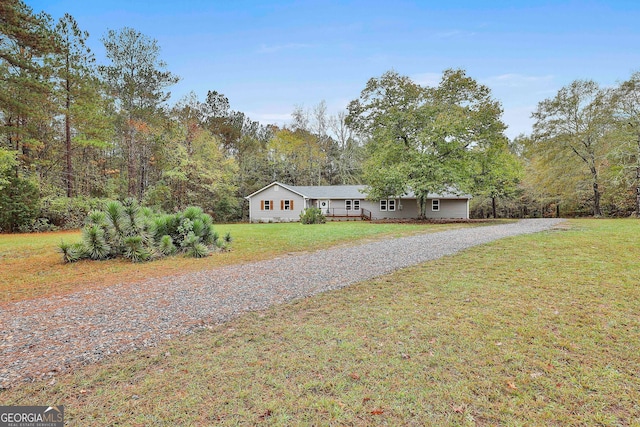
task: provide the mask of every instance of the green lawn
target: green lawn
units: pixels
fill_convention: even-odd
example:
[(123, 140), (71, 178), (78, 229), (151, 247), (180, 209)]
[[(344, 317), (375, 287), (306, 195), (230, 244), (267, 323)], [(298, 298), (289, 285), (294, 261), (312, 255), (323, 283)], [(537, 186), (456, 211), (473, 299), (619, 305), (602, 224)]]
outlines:
[(241, 317), (219, 327), (169, 341), (156, 348), (124, 354), (57, 378), (55, 384), (35, 383), (0, 392), (0, 404), (64, 404), (69, 425), (172, 425), (445, 425), (566, 426), (571, 425), (640, 426), (640, 287), (640, 222), (636, 220), (572, 220), (568, 229), (510, 238), (346, 288)]

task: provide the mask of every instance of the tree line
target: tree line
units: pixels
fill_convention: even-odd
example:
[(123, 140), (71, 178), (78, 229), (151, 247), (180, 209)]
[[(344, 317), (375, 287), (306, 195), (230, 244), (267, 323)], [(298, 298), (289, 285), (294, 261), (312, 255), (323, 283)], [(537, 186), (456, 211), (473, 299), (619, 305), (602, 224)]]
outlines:
[(101, 200), (135, 198), (144, 205), (172, 213), (197, 204), (218, 221), (241, 220), (247, 216), (245, 196), (275, 180), (295, 185), (368, 184), (371, 198), (399, 196), (411, 188), (425, 205), (427, 194), (454, 189), (475, 195), (472, 213), (476, 216), (517, 216), (566, 214), (627, 215), (637, 211), (640, 200), (640, 74), (614, 88), (601, 88), (593, 81), (577, 81), (537, 106), (533, 134), (507, 140), (500, 103), (491, 96), (490, 90), (459, 70), (446, 70), (438, 87), (423, 87), (392, 70), (369, 81), (358, 98), (350, 103), (346, 112), (329, 115), (324, 101), (311, 108), (295, 107), (290, 126), (263, 125), (232, 109), (228, 97), (212, 88), (202, 100), (192, 93), (170, 104), (170, 87), (180, 80), (162, 59), (158, 42), (132, 28), (110, 30), (102, 36), (107, 62), (98, 64), (87, 45), (88, 35), (68, 13), (56, 22), (46, 13), (35, 13), (21, 0), (4, 0), (0, 5), (0, 231), (10, 231), (81, 225), (74, 223), (74, 208), (85, 213)]

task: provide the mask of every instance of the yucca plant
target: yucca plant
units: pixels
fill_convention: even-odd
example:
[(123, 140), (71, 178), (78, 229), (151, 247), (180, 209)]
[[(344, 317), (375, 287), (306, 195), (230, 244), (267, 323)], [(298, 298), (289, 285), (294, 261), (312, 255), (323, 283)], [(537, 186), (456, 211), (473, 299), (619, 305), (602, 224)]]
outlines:
[(100, 260), (108, 258), (110, 254), (111, 248), (105, 239), (105, 231), (97, 225), (91, 225), (84, 228), (82, 232), (82, 235), (85, 251), (92, 260)]
[(183, 212), (182, 216), (191, 220), (191, 221), (195, 221), (195, 220), (200, 218), (203, 214), (203, 212), (202, 208), (195, 206), (188, 206)]
[(137, 201), (133, 198), (127, 198), (122, 205), (124, 214), (127, 218), (129, 223), (129, 227), (126, 234), (130, 236), (138, 234), (144, 230), (145, 226), (145, 219), (143, 215), (141, 215), (141, 209)]
[(191, 230), (194, 234), (200, 238), (202, 238), (205, 233), (205, 225), (203, 222), (200, 218), (195, 218), (197, 219), (193, 220)]
[(93, 225), (97, 226), (101, 228), (106, 228), (108, 224), (107, 219), (107, 214), (103, 211), (97, 210), (93, 210), (88, 213), (86, 221), (88, 225)]
[(206, 245), (204, 245), (204, 244), (200, 242), (188, 247), (187, 254), (189, 256), (196, 258), (202, 258), (207, 256), (210, 255), (210, 252)]
[(220, 242), (220, 236), (218, 232), (217, 231), (213, 231), (212, 233), (211, 240), (211, 244), (215, 246), (218, 246)]
[(57, 249), (62, 253), (64, 262), (67, 263), (75, 262), (86, 257), (84, 246), (80, 243), (71, 244), (61, 241)]
[(117, 201), (108, 201), (104, 210), (106, 217), (108, 238), (107, 239), (110, 243), (112, 247), (112, 255), (119, 255), (123, 248), (123, 240), (126, 235), (128, 235), (129, 227), (129, 222), (127, 217), (124, 213), (124, 209), (121, 203)]
[(170, 236), (168, 223), (168, 219), (169, 215), (160, 215), (153, 218), (151, 224), (150, 231), (156, 241), (160, 242), (162, 238), (166, 235)]
[(150, 260), (152, 258), (152, 254), (150, 250), (143, 245), (143, 241), (141, 236), (129, 236), (124, 238), (124, 251), (123, 256), (129, 259), (134, 262), (141, 262)]
[(175, 254), (177, 252), (177, 248), (174, 244), (173, 240), (170, 235), (164, 235), (160, 240), (159, 244), (158, 249), (163, 255), (168, 256)]
[(209, 255), (216, 247), (227, 248), (231, 241), (230, 233), (226, 234), (223, 242), (214, 228), (211, 216), (202, 212), (201, 208), (193, 206), (186, 208), (183, 212), (170, 215), (155, 214), (151, 209), (141, 208), (135, 199), (128, 199), (123, 203), (114, 200), (107, 203), (102, 211), (93, 211), (88, 214), (83, 232), (83, 243), (72, 245), (61, 243), (59, 248), (65, 262), (72, 262), (82, 258), (101, 259), (122, 256), (137, 262), (146, 261), (164, 255), (172, 255), (179, 251), (193, 257), (203, 257)]
[(201, 242), (200, 237), (196, 236), (193, 232), (190, 232), (185, 238), (183, 242), (182, 241), (182, 246), (186, 252), (187, 255), (192, 257), (199, 258), (204, 257), (210, 254), (210, 252), (206, 245)]

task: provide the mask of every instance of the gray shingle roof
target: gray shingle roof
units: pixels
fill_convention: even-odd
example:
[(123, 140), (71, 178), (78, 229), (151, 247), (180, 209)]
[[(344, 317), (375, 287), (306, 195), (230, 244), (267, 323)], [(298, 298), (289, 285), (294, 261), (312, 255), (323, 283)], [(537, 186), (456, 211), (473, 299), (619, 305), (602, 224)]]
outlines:
[[(304, 196), (311, 199), (361, 199), (366, 198), (365, 185), (344, 185), (322, 186), (292, 186), (279, 183), (279, 185)], [(452, 191), (439, 194), (430, 194), (429, 198), (457, 199), (472, 198), (468, 195), (456, 194)], [(411, 191), (402, 197), (410, 199), (415, 198), (415, 194)]]
[(294, 186), (279, 184), (283, 187), (289, 189), (312, 199), (362, 199), (366, 197), (366, 193), (364, 193), (365, 185), (345, 185), (323, 186)]

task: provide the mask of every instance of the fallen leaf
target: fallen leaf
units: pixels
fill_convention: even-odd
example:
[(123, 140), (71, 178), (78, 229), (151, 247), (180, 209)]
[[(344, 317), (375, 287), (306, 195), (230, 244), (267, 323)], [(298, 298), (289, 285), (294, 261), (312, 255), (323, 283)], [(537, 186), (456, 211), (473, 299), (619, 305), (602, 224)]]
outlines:
[(429, 342), (431, 344), (435, 344), (436, 342), (436, 338), (432, 338)]
[(371, 398), (369, 397), (364, 397), (362, 402), (365, 403), (371, 400)]
[(410, 359), (411, 358), (410, 355), (406, 354), (402, 354), (401, 357), (406, 360)]
[(507, 384), (510, 389), (517, 389), (517, 387), (514, 382), (508, 382)]
[(352, 379), (357, 380), (359, 380), (360, 379), (360, 375), (356, 373), (352, 373), (349, 375)]
[(464, 411), (464, 405), (461, 405), (457, 406), (453, 405), (452, 409), (453, 407), (454, 412), (459, 413), (463, 413)]
[(370, 413), (373, 415), (380, 415), (384, 413), (384, 410), (382, 409), (375, 409)]

